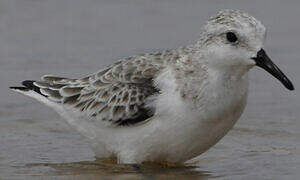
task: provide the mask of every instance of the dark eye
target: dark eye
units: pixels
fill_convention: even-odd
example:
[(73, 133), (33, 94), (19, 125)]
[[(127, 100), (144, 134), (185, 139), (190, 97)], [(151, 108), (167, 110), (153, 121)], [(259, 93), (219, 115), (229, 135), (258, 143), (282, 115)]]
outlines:
[(236, 42), (238, 39), (236, 35), (234, 34), (236, 33), (231, 32), (227, 32), (226, 35), (227, 40), (232, 43)]

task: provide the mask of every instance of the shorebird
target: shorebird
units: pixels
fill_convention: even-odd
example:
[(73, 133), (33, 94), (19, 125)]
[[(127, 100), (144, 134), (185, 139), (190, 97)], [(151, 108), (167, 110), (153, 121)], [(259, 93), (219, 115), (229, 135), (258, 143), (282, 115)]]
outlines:
[(88, 140), (97, 157), (102, 158), (116, 157), (119, 163), (132, 164), (147, 162), (164, 162), (179, 163), (184, 162), (201, 154), (217, 143), (234, 125), (241, 115), (246, 105), (248, 90), (248, 71), (255, 66), (260, 67), (267, 71), (280, 81), (288, 90), (294, 90), (293, 84), (270, 59), (263, 48), (263, 44), (266, 36), (266, 29), (261, 22), (244, 12), (233, 10), (223, 10), (209, 20), (201, 30), (200, 37), (195, 43), (176, 49), (150, 53), (121, 59), (116, 63), (97, 72), (82, 78), (67, 78), (50, 75), (43, 76), (40, 81), (25, 80), (22, 87), (11, 87), (11, 89), (36, 99), (55, 110), (76, 130)]

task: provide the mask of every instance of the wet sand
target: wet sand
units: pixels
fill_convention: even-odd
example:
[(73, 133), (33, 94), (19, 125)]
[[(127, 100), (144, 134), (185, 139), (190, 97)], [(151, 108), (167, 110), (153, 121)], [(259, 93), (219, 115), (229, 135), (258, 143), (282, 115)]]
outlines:
[[(198, 179), (300, 179), (300, 100), (298, 86), (300, 79), (299, 43), (300, 21), (300, 1), (290, 0), (284, 2), (277, 0), (249, 1), (206, 1), (186, 0), (148, 1), (128, 0), (124, 1), (62, 0), (0, 0), (0, 103), (0, 179), (94, 179), (98, 178), (139, 179), (189, 178)], [(174, 48), (194, 42), (199, 33), (199, 29), (211, 15), (224, 8), (243, 9), (261, 20), (268, 27), (268, 35), (265, 50), (294, 83), (296, 90), (292, 92), (287, 91), (279, 82), (261, 69), (255, 68), (250, 73), (251, 80), (248, 104), (245, 112), (232, 131), (215, 146), (207, 152), (191, 161), (184, 167), (176, 168), (156, 166), (133, 166), (115, 165), (98, 161), (86, 142), (61, 119), (56, 113), (32, 99), (9, 91), (7, 86), (12, 86), (24, 79), (36, 79), (44, 74), (55, 74), (63, 76), (79, 77), (95, 71), (106, 65), (115, 62), (118, 58), (159, 49)]]

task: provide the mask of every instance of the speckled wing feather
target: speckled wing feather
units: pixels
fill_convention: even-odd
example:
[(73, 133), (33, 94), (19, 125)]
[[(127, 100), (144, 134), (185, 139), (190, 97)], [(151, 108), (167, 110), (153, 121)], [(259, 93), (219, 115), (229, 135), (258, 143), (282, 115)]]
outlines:
[(66, 108), (71, 108), (82, 113), (91, 118), (108, 122), (112, 125), (131, 125), (145, 120), (152, 116), (153, 112), (145, 106), (145, 102), (146, 98), (160, 91), (154, 87), (152, 81), (159, 71), (164, 68), (167, 62), (174, 57), (176, 53), (171, 51), (165, 51), (161, 53), (146, 54), (139, 56), (123, 59), (109, 67), (106, 68), (96, 73), (83, 78), (77, 79), (65, 78), (48, 75), (43, 76), (41, 81), (36, 81), (32, 83), (36, 87), (36, 91), (45, 96), (50, 100), (61, 104)]

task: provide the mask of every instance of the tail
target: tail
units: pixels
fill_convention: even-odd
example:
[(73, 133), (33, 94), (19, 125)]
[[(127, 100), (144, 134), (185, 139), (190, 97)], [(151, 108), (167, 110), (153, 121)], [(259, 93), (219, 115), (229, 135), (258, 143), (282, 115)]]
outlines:
[(89, 78), (74, 79), (59, 77), (51, 75), (44, 75), (41, 79), (41, 81), (26, 80), (22, 82), (22, 86), (10, 87), (12, 90), (25, 95), (33, 98), (53, 108), (56, 108), (61, 105), (68, 103), (75, 102), (79, 96), (81, 91), (84, 87), (84, 86), (88, 85)]
[(16, 87), (10, 87), (10, 89), (12, 89), (14, 91), (20, 92), (24, 94), (27, 92), (32, 91), (33, 91), (43, 96), (46, 96), (42, 94), (39, 87), (35, 86), (34, 83), (36, 81), (30, 80), (26, 80), (22, 82), (22, 85), (24, 86)]
[(31, 80), (26, 80), (22, 82), (22, 86), (9, 87), (10, 89), (14, 91), (25, 95), (33, 98), (47, 105), (53, 104), (47, 99), (48, 96), (41, 93), (41, 88), (35, 85), (34, 84), (35, 81)]

